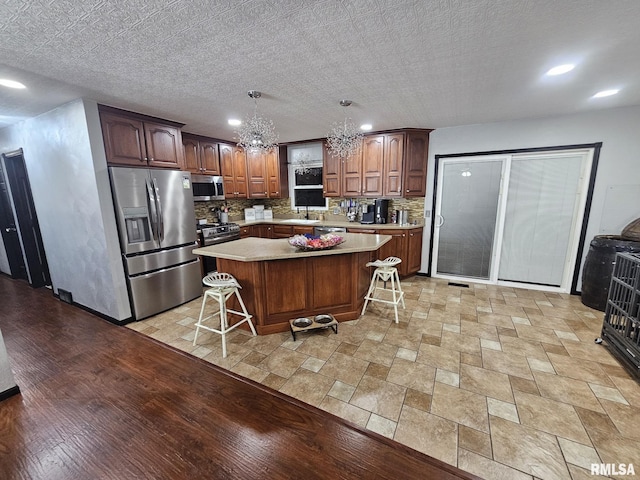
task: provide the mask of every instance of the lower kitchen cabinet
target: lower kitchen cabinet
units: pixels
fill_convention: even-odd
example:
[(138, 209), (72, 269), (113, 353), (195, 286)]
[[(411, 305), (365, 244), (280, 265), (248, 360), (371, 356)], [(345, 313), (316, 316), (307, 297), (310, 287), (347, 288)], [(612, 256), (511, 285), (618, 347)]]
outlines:
[(382, 260), (390, 256), (401, 258), (402, 262), (398, 266), (398, 272), (400, 276), (409, 276), (418, 272), (421, 267), (421, 262), (423, 227), (417, 227), (410, 229), (386, 229), (364, 228), (348, 228), (347, 233), (361, 233), (372, 234), (391, 235), (392, 239), (384, 245), (378, 251), (378, 258)]
[(254, 228), (254, 236), (256, 236), (262, 238), (273, 238), (273, 225), (267, 224), (261, 224), (259, 225), (255, 225)]
[(271, 238), (288, 238), (292, 236), (294, 228), (292, 225), (272, 225), (272, 234)]
[(421, 267), (421, 259), (423, 236), (423, 228), (410, 229), (407, 238), (407, 259), (406, 263), (407, 267), (407, 274), (417, 273)]

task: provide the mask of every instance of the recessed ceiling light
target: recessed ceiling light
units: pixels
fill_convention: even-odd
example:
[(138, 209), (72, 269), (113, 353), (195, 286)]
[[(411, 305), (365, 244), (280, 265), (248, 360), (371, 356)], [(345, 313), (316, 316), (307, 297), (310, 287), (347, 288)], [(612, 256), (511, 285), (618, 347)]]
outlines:
[(228, 122), (229, 125), (234, 126), (238, 126), (242, 124), (241, 120), (235, 119), (229, 119)]
[(372, 129), (372, 125), (370, 124), (362, 124), (360, 127), (360, 129), (364, 131), (368, 131)]
[(23, 84), (19, 82), (7, 79), (0, 79), (0, 85), (11, 88), (19, 89), (23, 89), (27, 87)]
[(552, 76), (564, 74), (574, 69), (575, 65), (571, 64), (563, 64), (565, 65), (560, 65), (552, 68), (546, 73), (547, 75)]
[(616, 94), (620, 91), (617, 89), (612, 89), (608, 90), (604, 90), (597, 93), (593, 95), (593, 98), (599, 98), (611, 96)]

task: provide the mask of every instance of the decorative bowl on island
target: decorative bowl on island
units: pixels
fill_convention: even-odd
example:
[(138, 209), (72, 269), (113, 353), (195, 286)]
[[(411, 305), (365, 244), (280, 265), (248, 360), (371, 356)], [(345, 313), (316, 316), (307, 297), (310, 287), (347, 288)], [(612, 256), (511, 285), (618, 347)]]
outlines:
[(289, 238), (289, 244), (301, 251), (314, 251), (330, 249), (344, 242), (343, 237), (331, 233), (319, 236), (310, 234), (296, 235)]

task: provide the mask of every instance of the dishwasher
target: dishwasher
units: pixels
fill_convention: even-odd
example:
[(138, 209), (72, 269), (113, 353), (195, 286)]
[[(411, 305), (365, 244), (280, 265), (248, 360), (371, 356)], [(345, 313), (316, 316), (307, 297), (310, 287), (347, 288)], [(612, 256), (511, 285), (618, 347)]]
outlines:
[(318, 226), (314, 227), (314, 235), (324, 235), (330, 233), (346, 233), (347, 229), (344, 227), (339, 227), (321, 226)]

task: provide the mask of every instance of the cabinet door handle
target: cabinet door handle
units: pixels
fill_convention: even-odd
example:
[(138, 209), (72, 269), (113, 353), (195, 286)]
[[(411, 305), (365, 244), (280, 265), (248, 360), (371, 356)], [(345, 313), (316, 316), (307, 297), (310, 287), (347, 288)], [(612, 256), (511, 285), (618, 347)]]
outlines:
[(408, 189), (407, 188), (406, 193), (409, 193), (411, 191)]
[(146, 157), (144, 157), (144, 161), (147, 162), (148, 160), (148, 158)]

